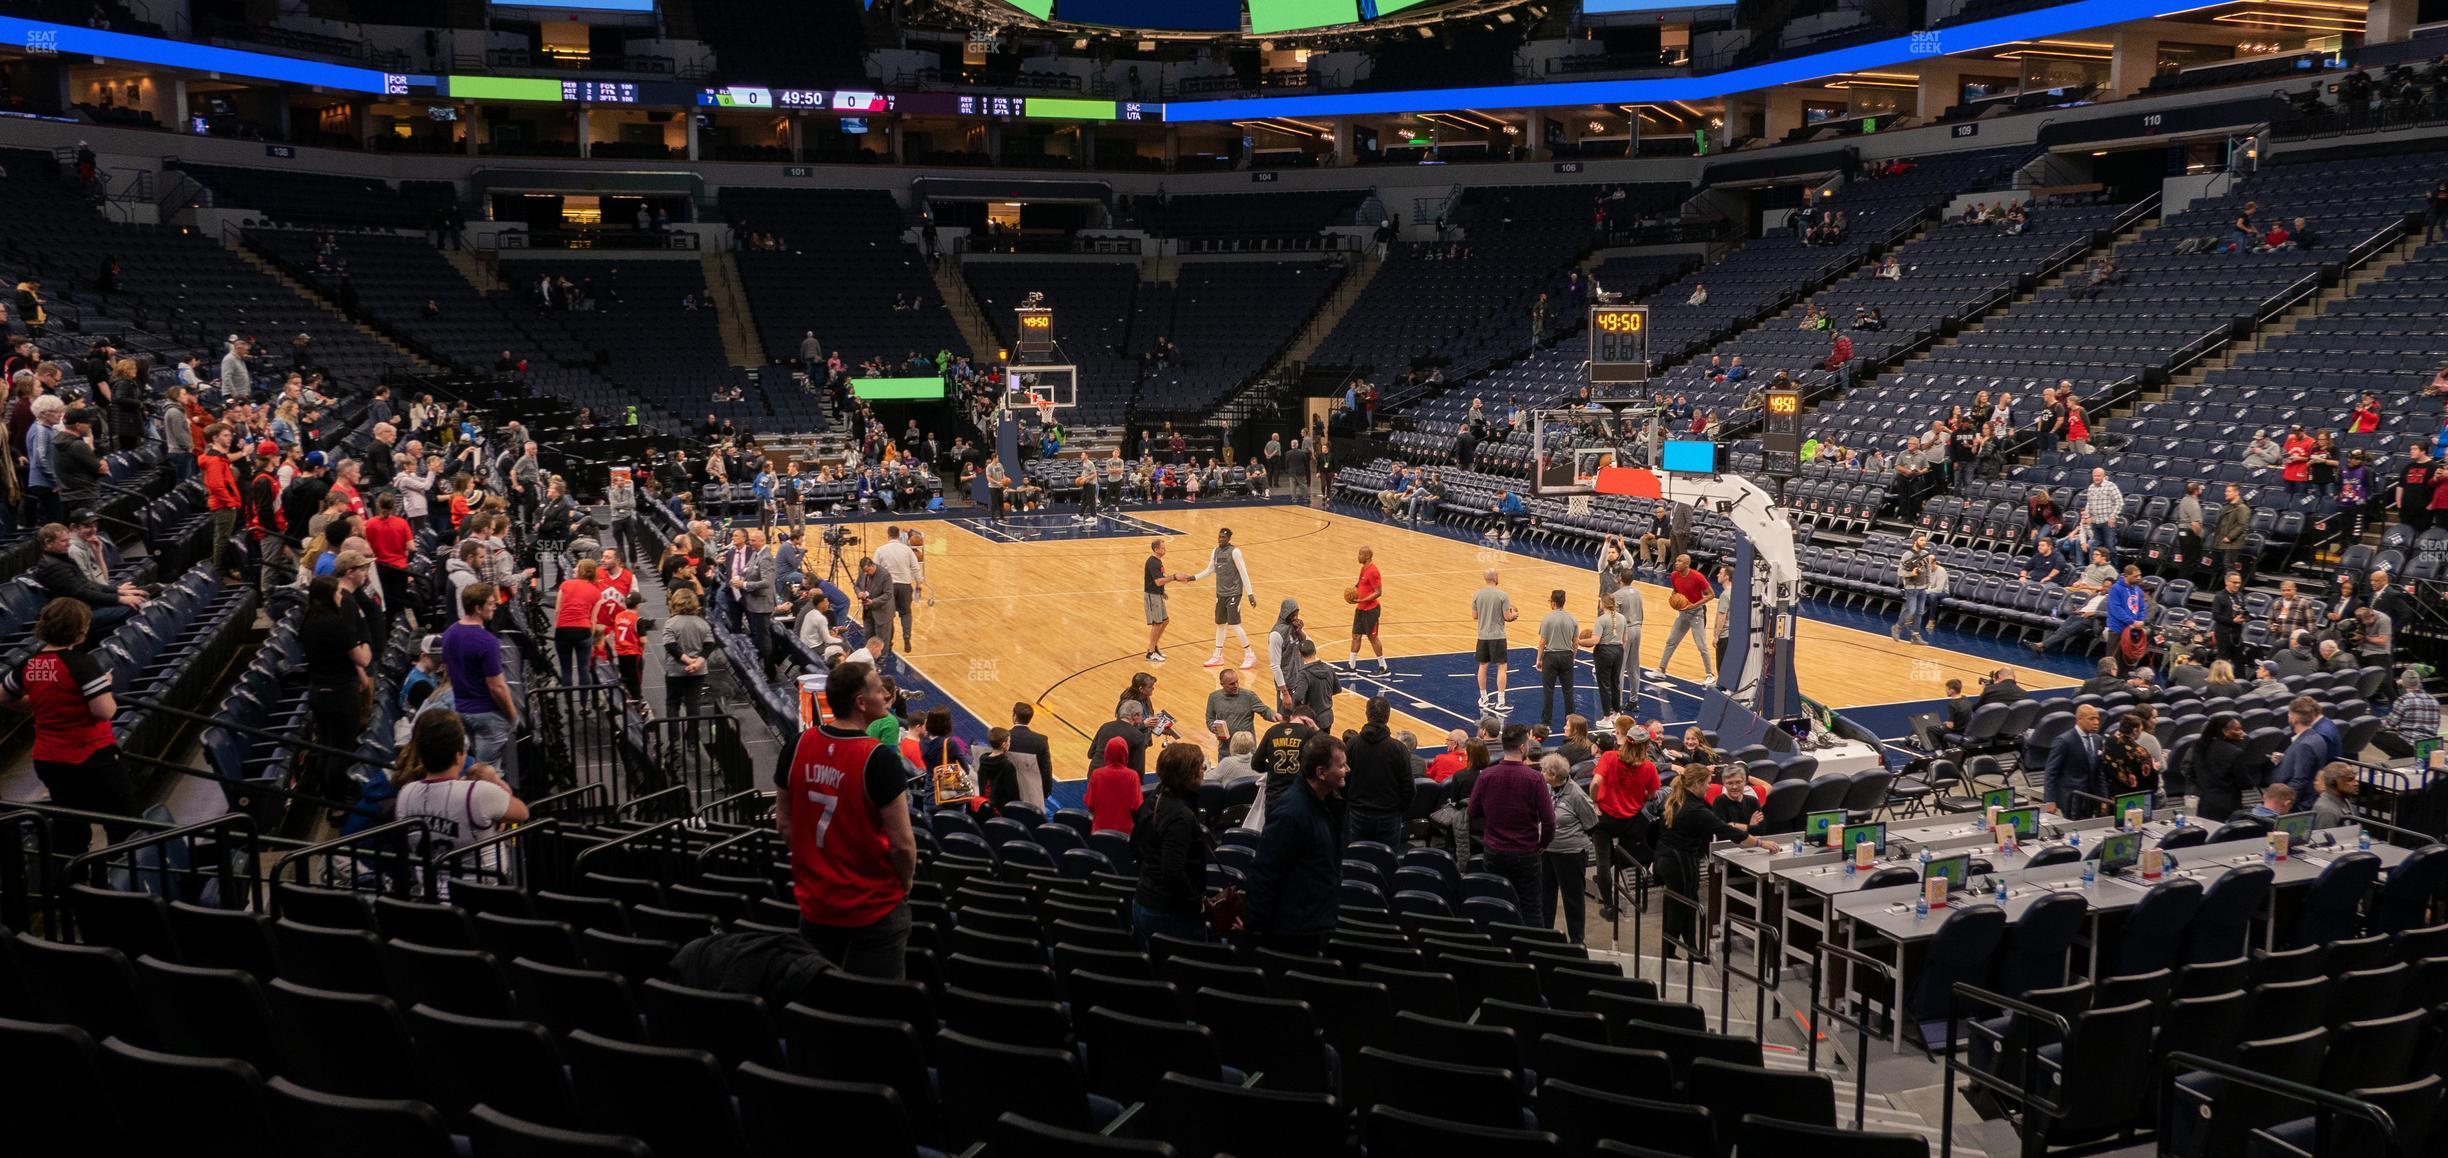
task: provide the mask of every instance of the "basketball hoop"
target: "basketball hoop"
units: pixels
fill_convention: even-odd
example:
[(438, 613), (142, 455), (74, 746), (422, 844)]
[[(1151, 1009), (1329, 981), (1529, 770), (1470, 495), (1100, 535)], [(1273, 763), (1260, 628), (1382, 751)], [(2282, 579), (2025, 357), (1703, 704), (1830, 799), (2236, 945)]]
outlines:
[(1567, 509), (1568, 515), (1576, 517), (1587, 517), (1591, 512), (1591, 496), (1587, 494), (1574, 494), (1567, 497)]
[(1050, 398), (1032, 391), (1027, 395), (1027, 404), (1037, 411), (1042, 426), (1050, 427), (1054, 425), (1055, 404)]

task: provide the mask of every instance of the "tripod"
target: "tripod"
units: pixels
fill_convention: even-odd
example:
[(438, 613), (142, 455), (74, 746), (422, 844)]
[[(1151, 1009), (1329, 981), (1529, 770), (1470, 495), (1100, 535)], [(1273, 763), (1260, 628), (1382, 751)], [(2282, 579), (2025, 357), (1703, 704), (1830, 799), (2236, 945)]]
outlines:
[(848, 569), (845, 559), (846, 550), (859, 544), (860, 540), (844, 525), (837, 525), (827, 529), (821, 539), (828, 549), (829, 560), (825, 582), (838, 584), (844, 570)]

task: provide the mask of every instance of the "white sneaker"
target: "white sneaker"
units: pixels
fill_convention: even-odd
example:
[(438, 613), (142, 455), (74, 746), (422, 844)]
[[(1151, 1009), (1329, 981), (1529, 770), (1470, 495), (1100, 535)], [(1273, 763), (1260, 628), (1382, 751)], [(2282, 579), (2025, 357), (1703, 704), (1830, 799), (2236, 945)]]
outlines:
[(1377, 669), (1377, 674), (1381, 676), (1392, 676), (1393, 670), (1389, 663), (1380, 659)]
[(1239, 666), (1243, 671), (1253, 670), (1255, 665), (1255, 659), (1254, 652), (1249, 653), (1245, 653), (1244, 659)]
[(1167, 661), (1167, 657), (1162, 653), (1158, 651), (1153, 651), (1145, 654), (1144, 658), (1149, 662), (1161, 664)]
[(1211, 656), (1203, 665), (1204, 667), (1215, 668), (1224, 666), (1224, 661), (1220, 652), (1211, 655)]

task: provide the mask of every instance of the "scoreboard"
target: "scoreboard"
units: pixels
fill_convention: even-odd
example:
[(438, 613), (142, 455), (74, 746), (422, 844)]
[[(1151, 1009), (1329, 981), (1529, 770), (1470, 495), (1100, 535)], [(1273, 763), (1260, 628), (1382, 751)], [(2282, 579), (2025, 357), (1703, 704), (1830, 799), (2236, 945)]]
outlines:
[[(1589, 320), (1589, 380), (1593, 387), (1646, 383), (1649, 367), (1649, 307), (1636, 305), (1601, 304), (1591, 306)], [(1609, 391), (1594, 388), (1593, 395), (1605, 396)]]
[(1052, 352), (1055, 340), (1054, 318), (1052, 309), (1037, 307), (1020, 307), (1015, 310), (1018, 336), (1015, 345), (1017, 353), (1023, 356), (1042, 355)]
[(1761, 438), (1764, 473), (1776, 479), (1789, 478), (1799, 473), (1801, 447), (1804, 440), (1802, 432), (1802, 399), (1799, 389), (1776, 389), (1763, 394)]

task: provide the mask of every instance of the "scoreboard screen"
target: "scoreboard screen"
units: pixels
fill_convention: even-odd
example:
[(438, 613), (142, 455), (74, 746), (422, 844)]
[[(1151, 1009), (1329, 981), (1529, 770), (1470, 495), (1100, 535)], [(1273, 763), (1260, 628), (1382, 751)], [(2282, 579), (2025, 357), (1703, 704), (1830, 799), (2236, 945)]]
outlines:
[(1761, 442), (1764, 472), (1774, 478), (1787, 478), (1799, 473), (1802, 438), (1802, 396), (1796, 389), (1778, 389), (1764, 392), (1762, 404)]
[(1644, 305), (1595, 305), (1589, 308), (1589, 380), (1594, 385), (1646, 382), (1648, 374), (1649, 353), (1648, 310)]
[(1054, 317), (1051, 309), (1022, 307), (1015, 310), (1018, 335), (1015, 345), (1018, 352), (1024, 355), (1044, 354), (1052, 350), (1055, 339)]

